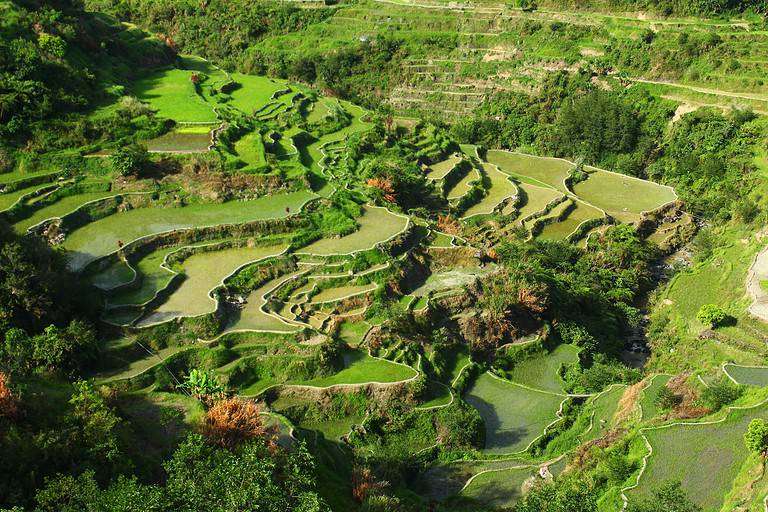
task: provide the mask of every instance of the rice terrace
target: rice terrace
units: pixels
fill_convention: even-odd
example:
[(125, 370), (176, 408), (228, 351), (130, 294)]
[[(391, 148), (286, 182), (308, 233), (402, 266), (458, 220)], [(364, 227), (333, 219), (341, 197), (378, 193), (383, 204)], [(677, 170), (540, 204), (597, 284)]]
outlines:
[(0, 511), (29, 511), (574, 512), (768, 512), (768, 81), (768, 7), (764, 0), (511, 0), (245, 0), (190, 2), (182, 0), (0, 0), (0, 461)]

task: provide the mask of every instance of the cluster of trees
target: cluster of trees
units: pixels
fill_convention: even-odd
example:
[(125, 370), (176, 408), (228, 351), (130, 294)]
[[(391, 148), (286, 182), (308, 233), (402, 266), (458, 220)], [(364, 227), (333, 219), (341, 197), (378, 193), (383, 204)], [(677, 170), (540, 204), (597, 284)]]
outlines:
[(9, 2), (3, 12), (3, 23), (0, 27), (0, 136), (16, 138), (28, 134), (35, 122), (86, 108), (93, 101), (106, 93), (105, 82), (119, 83), (144, 65), (169, 62), (173, 55), (160, 41), (151, 39), (127, 42), (114, 35), (115, 29), (100, 19), (86, 14), (79, 2), (70, 0), (49, 1), (35, 0)]

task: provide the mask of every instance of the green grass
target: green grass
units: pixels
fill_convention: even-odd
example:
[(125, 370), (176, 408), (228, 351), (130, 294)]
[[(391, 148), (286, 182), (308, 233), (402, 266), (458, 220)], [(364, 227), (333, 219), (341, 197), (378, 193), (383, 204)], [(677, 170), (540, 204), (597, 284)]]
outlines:
[(651, 419), (657, 416), (662, 412), (656, 403), (658, 395), (661, 389), (664, 388), (671, 377), (670, 375), (655, 375), (652, 379), (649, 385), (644, 389), (640, 404), (643, 420)]
[(487, 161), (499, 167), (501, 171), (517, 178), (521, 181), (536, 185), (554, 188), (562, 192), (567, 192), (562, 181), (568, 176), (570, 171), (574, 166), (569, 162), (554, 158), (540, 157), (504, 151), (491, 150), (487, 152)]
[(299, 274), (295, 273), (277, 277), (269, 281), (249, 294), (245, 307), (241, 310), (233, 315), (229, 323), (225, 332), (240, 331), (258, 331), (291, 332), (298, 330), (298, 327), (290, 325), (271, 315), (261, 310), (268, 299), (264, 297), (271, 291)]
[(727, 364), (724, 368), (732, 378), (740, 384), (762, 387), (768, 386), (768, 367), (748, 367), (731, 364)]
[(464, 214), (464, 219), (475, 215), (488, 214), (492, 213), (497, 206), (504, 200), (517, 194), (517, 187), (509, 179), (507, 175), (491, 165), (485, 165), (484, 169), (491, 185), (486, 194), (478, 203), (468, 209)]
[(644, 431), (653, 449), (638, 487), (628, 492), (630, 499), (637, 496), (649, 496), (655, 487), (669, 480), (679, 480), (690, 499), (703, 508), (704, 512), (719, 511), (725, 495), (732, 488), (732, 483), (748, 453), (742, 437), (750, 421), (754, 418), (768, 419), (768, 407), (761, 406), (753, 409), (731, 412), (724, 422), (703, 425), (685, 424)]
[(92, 192), (72, 195), (64, 197), (53, 203), (42, 207), (34, 211), (31, 216), (14, 224), (14, 230), (18, 233), (25, 233), (29, 228), (49, 219), (56, 218), (63, 216), (74, 211), (83, 205), (90, 202), (109, 197), (114, 196), (116, 192), (106, 191), (101, 192)]
[(178, 122), (215, 123), (217, 118), (212, 105), (206, 102), (196, 91), (191, 79), (192, 71), (180, 69), (168, 69), (155, 72), (135, 82), (133, 88), (134, 93), (138, 99), (149, 104), (152, 109), (161, 117), (172, 119)]
[[(751, 230), (737, 227), (726, 227), (715, 231), (719, 246), (710, 258), (676, 274), (664, 292), (655, 311), (655, 315), (667, 317), (676, 330), (686, 339), (684, 343), (676, 343), (674, 352), (666, 350), (652, 355), (651, 363), (658, 372), (678, 372), (682, 369), (694, 370), (719, 367), (725, 360), (747, 365), (762, 365), (765, 361), (758, 355), (765, 345), (763, 338), (768, 332), (764, 323), (750, 317), (747, 313), (747, 307), (750, 302), (746, 295), (745, 286), (748, 269), (757, 253), (765, 244), (755, 238)], [(717, 329), (727, 343), (715, 343), (698, 339), (698, 335), (705, 327), (695, 318), (700, 306), (709, 303), (719, 305), (737, 320), (735, 325), (721, 327)]]
[(573, 233), (580, 224), (588, 220), (603, 217), (603, 213), (597, 209), (584, 203), (576, 202), (576, 206), (568, 215), (564, 220), (547, 224), (542, 230), (536, 238), (546, 240), (564, 240), (572, 233)]
[(326, 255), (353, 253), (374, 248), (378, 243), (388, 240), (404, 230), (408, 222), (407, 218), (389, 212), (386, 208), (374, 207), (365, 207), (364, 214), (357, 221), (359, 225), (358, 230), (344, 237), (332, 239), (321, 239), (297, 251), (301, 254)]
[(509, 382), (502, 381), (486, 373), (478, 378), (465, 397), (466, 401), (478, 410), (485, 423), (486, 433), (486, 443), (483, 452), (491, 454), (504, 454), (525, 450), (532, 441), (543, 434), (545, 428), (557, 418), (556, 414), (564, 397), (527, 389)]
[(450, 235), (440, 232), (435, 232), (435, 237), (431, 245), (433, 247), (451, 247), (454, 237)]
[(604, 210), (621, 221), (628, 222), (638, 220), (640, 212), (653, 210), (664, 204), (677, 199), (674, 191), (670, 188), (647, 181), (623, 175), (598, 170), (589, 175), (588, 179), (575, 185), (574, 192), (582, 199)]
[(612, 420), (618, 408), (618, 404), (627, 388), (625, 385), (614, 385), (599, 395), (591, 399), (589, 407), (593, 410), (592, 424), (592, 428), (582, 437), (582, 441), (585, 442), (600, 438), (612, 428)]
[(513, 506), (523, 495), (523, 484), (530, 479), (537, 479), (537, 468), (528, 467), (492, 471), (480, 474), (461, 492), (461, 496), (477, 500), (486, 505), (497, 508), (504, 508)]
[(236, 142), (234, 148), (239, 158), (248, 165), (246, 169), (250, 167), (260, 168), (267, 165), (265, 149), (261, 134), (258, 132), (250, 132)]
[(280, 254), (286, 249), (285, 245), (274, 246), (231, 248), (213, 251), (205, 251), (194, 254), (183, 262), (183, 272), (185, 277), (178, 289), (174, 291), (170, 297), (151, 314), (142, 320), (139, 324), (146, 325), (162, 322), (175, 318), (200, 315), (212, 312), (216, 309), (216, 300), (211, 297), (209, 292), (222, 283), (224, 279), (246, 264)]
[[(95, 259), (109, 254), (117, 250), (119, 241), (127, 243), (145, 236), (179, 229), (227, 224), (235, 224), (262, 219), (285, 217), (300, 210), (305, 203), (315, 196), (307, 191), (278, 194), (253, 200), (210, 204), (196, 204), (179, 208), (138, 208), (114, 214), (83, 226), (69, 234), (62, 245), (68, 252), (70, 269), (79, 270)], [(290, 208), (290, 212), (286, 212), (286, 208)]]
[(459, 287), (470, 284), (476, 280), (477, 276), (482, 274), (481, 268), (454, 268), (454, 269), (433, 273), (427, 277), (426, 281), (413, 290), (411, 294), (417, 297), (422, 297), (426, 296), (431, 292), (440, 291)]
[(557, 393), (563, 393), (564, 382), (559, 376), (557, 372), (562, 365), (577, 362), (580, 349), (574, 345), (561, 344), (551, 352), (526, 359), (515, 365), (507, 377), (513, 381), (537, 389)]

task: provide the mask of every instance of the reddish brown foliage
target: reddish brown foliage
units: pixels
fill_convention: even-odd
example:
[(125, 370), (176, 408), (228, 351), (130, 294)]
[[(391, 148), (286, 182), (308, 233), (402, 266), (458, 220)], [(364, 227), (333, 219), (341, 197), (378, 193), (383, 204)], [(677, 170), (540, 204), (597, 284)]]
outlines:
[(363, 468), (357, 467), (353, 469), (352, 476), (352, 493), (355, 500), (361, 503), (374, 491), (381, 489), (387, 485), (386, 482), (377, 482), (371, 470), (367, 467)]
[(458, 220), (454, 218), (449, 215), (438, 215), (437, 224), (438, 230), (451, 235), (460, 235), (461, 231), (461, 225)]
[(203, 427), (203, 433), (211, 443), (227, 448), (233, 448), (245, 441), (258, 438), (262, 438), (269, 446), (274, 446), (274, 433), (264, 425), (260, 415), (262, 409), (253, 401), (236, 398), (228, 398), (216, 402), (207, 412)]
[(542, 295), (541, 290), (537, 290), (529, 287), (521, 287), (518, 291), (518, 298), (517, 302), (523, 307), (532, 313), (537, 314), (543, 313), (546, 309), (546, 300)]
[(396, 196), (394, 188), (392, 183), (390, 179), (386, 178), (372, 178), (367, 180), (367, 185), (372, 187), (377, 188), (383, 192), (384, 199), (390, 202), (396, 202)]
[(10, 388), (8, 376), (0, 371), (0, 417), (3, 417), (11, 419), (15, 419), (18, 415), (18, 405), (17, 400)]

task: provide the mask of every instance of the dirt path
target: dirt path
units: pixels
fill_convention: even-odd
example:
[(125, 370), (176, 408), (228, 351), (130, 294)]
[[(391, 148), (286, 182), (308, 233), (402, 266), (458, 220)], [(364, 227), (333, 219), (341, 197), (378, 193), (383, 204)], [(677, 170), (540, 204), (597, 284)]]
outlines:
[(761, 320), (768, 322), (768, 292), (761, 285), (761, 281), (768, 280), (768, 246), (766, 246), (756, 257), (748, 272), (746, 287), (748, 294), (752, 301), (748, 309), (749, 313)]

